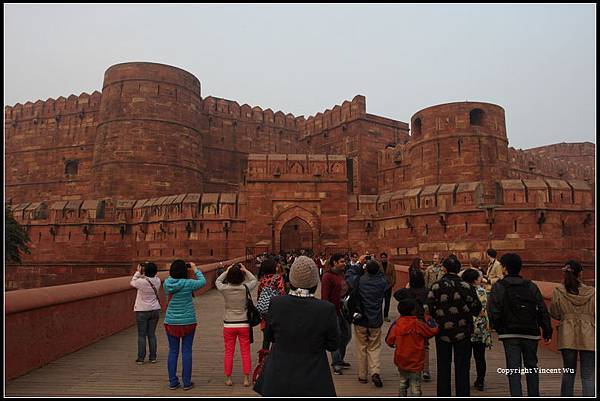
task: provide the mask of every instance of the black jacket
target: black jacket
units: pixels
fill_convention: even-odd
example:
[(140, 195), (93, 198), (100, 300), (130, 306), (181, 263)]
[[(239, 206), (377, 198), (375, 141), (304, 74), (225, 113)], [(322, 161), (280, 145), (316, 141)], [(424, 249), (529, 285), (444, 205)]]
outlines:
[(470, 338), (473, 330), (473, 317), (478, 316), (482, 307), (481, 303), (474, 289), (456, 274), (449, 273), (444, 275), (441, 279), (433, 284), (428, 294), (427, 303), (429, 312), (439, 325), (440, 331), (437, 337), (443, 341), (452, 343), (464, 340)]
[[(550, 339), (553, 331), (549, 314), (542, 295), (538, 287), (532, 281), (525, 279), (518, 275), (509, 275), (500, 280), (493, 285), (488, 301), (487, 307), (491, 326), (497, 331), (500, 339), (504, 338), (517, 337), (520, 335), (529, 336), (539, 336), (541, 327), (543, 339)], [(501, 282), (513, 284), (519, 284), (525, 282), (530, 288), (538, 304), (539, 313), (538, 322), (538, 328), (530, 330), (519, 330), (519, 332), (509, 329), (515, 322), (505, 322), (502, 315), (505, 289)]]
[(273, 343), (270, 353), (265, 361), (262, 374), (254, 388), (259, 393), (264, 396), (304, 396), (319, 397), (336, 396), (335, 389), (326, 352), (338, 350), (340, 339), (340, 334), (335, 306), (329, 302), (314, 298), (301, 298), (289, 295), (272, 297), (266, 320), (267, 324), (266, 334)]
[(359, 279), (359, 292), (361, 300), (361, 305), (363, 309), (363, 317), (355, 321), (354, 324), (359, 326), (373, 328), (380, 328), (383, 324), (383, 312), (382, 305), (386, 289), (388, 284), (384, 274), (381, 270), (373, 275), (366, 272), (362, 274), (362, 268), (357, 267), (349, 269), (346, 273), (346, 279), (350, 287), (355, 287)]

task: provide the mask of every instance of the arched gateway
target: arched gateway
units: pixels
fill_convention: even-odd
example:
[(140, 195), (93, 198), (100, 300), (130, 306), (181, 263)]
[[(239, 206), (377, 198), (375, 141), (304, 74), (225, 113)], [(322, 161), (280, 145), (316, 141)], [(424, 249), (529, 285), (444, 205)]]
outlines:
[(309, 248), (317, 251), (320, 249), (319, 236), (319, 220), (318, 215), (303, 208), (298, 206), (294, 206), (281, 212), (274, 217), (275, 244), (274, 251), (284, 250), (284, 251), (302, 248)]
[(280, 234), (280, 250), (287, 251), (298, 249), (312, 249), (314, 240), (312, 230), (309, 224), (301, 218), (295, 217), (283, 225)]

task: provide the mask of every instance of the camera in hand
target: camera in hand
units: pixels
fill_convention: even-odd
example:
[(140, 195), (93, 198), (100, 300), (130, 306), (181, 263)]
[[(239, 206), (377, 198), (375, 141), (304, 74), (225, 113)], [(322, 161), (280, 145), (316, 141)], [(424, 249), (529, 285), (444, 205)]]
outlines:
[(186, 263), (185, 265), (187, 269), (191, 269), (192, 268), (190, 263)]
[(370, 259), (371, 261), (371, 255), (366, 255), (365, 260), (369, 261)]

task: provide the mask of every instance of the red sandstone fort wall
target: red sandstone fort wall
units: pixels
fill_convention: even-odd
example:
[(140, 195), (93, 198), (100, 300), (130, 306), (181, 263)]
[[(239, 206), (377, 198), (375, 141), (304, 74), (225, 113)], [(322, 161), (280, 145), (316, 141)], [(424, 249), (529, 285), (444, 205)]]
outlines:
[[(426, 186), (384, 194), (374, 197), (359, 197), (356, 207), (350, 210), (351, 220), (357, 226), (363, 226), (362, 232), (358, 231), (364, 242), (378, 244), (378, 250), (385, 251), (401, 262), (408, 263), (417, 256), (430, 260), (434, 252), (457, 254), (461, 260), (467, 261), (473, 256), (485, 261), (485, 250), (491, 247), (502, 253), (516, 252), (521, 255), (527, 266), (545, 272), (555, 269), (552, 279), (560, 279), (560, 264), (571, 257), (580, 260), (593, 271), (595, 246), (594, 237), (595, 228), (593, 192), (591, 187), (583, 181), (546, 180), (502, 180), (496, 183), (498, 204), (485, 206), (481, 182)], [(371, 233), (364, 230), (370, 221), (373, 227)]]
[(203, 139), (198, 129), (201, 108), (200, 83), (192, 74), (174, 67), (151, 63), (123, 63), (111, 67), (105, 72), (102, 98), (94, 156), (94, 197), (101, 198), (126, 199), (169, 195), (186, 192), (202, 192), (205, 164), (202, 145)]
[(5, 149), (6, 179), (5, 183), (6, 199), (18, 202), (40, 199), (54, 200), (65, 199), (81, 199), (91, 192), (92, 176), (92, 165), (97, 121), (100, 107), (101, 93), (96, 91), (90, 95), (84, 92), (79, 96), (72, 95), (67, 98), (63, 97), (5, 107)]
[(529, 154), (542, 156), (556, 160), (565, 162), (572, 162), (589, 168), (593, 170), (595, 169), (595, 144), (590, 142), (576, 143), (563, 143), (548, 145), (525, 150), (525, 152)]
[(150, 259), (165, 267), (176, 257), (207, 262), (257, 252), (284, 249), (296, 240), (328, 253), (351, 248), (358, 251), (387, 252), (397, 261), (408, 264), (417, 255), (429, 260), (434, 252), (456, 253), (464, 260), (476, 256), (483, 259), (486, 248), (519, 252), (532, 272), (553, 280), (560, 280), (559, 263), (570, 257), (582, 260), (586, 267), (594, 267), (594, 166), (588, 166), (594, 144), (562, 144), (522, 151), (508, 147), (503, 108), (483, 102), (448, 103), (423, 109), (412, 116), (410, 137), (408, 124), (366, 113), (366, 98), (361, 95), (307, 119), (211, 96), (201, 99), (200, 80), (179, 68), (153, 63), (125, 63), (110, 67), (105, 73), (103, 91), (5, 108), (7, 199), (32, 240), (32, 254), (24, 256), (24, 265), (6, 270), (7, 289), (52, 285), (128, 274), (139, 261)]
[(371, 115), (366, 113), (366, 100), (364, 96), (358, 95), (350, 101), (344, 101), (341, 106), (338, 105), (314, 116), (309, 117), (301, 128), (303, 134), (301, 141), (309, 145), (312, 152), (320, 154), (342, 154), (353, 160), (353, 193), (373, 194), (377, 193), (377, 152), (388, 144), (404, 142), (408, 139), (408, 125), (402, 122)]
[(16, 219), (26, 227), (31, 241), (31, 254), (23, 256), (24, 266), (9, 265), (5, 277), (7, 289), (26, 288), (77, 282), (98, 278), (118, 277), (130, 273), (137, 263), (149, 259), (165, 268), (175, 259), (180, 258), (208, 263), (221, 259), (245, 254), (245, 200), (243, 194), (231, 193), (205, 193), (201, 194), (183, 194), (166, 197), (135, 200), (65, 201), (16, 205), (13, 213)]
[(249, 153), (296, 153), (307, 152), (308, 148), (298, 141), (299, 135), (299, 125), (303, 117), (296, 118), (291, 113), (285, 114), (280, 111), (274, 112), (270, 109), (263, 110), (259, 106), (252, 107), (246, 104), (240, 106), (237, 102), (210, 96), (203, 100), (203, 113), (200, 130), (205, 138), (205, 157), (209, 172), (204, 180), (208, 191), (220, 191), (225, 189), (233, 191), (239, 190), (247, 165), (247, 157)]

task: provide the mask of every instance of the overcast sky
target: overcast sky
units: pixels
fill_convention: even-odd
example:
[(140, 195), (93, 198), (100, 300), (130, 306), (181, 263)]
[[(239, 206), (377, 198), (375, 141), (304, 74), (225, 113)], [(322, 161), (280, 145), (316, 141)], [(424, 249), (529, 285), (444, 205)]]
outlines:
[(195, 75), (202, 82), (202, 97), (210, 95), (308, 117), (360, 94), (367, 97), (367, 112), (407, 122), (420, 109), (441, 103), (469, 100), (495, 103), (505, 108), (509, 145), (519, 149), (561, 142), (595, 142), (596, 118), (596, 21), (594, 4), (567, 5), (260, 5), (30, 5), (9, 4), (4, 6), (5, 29), (5, 105), (101, 90), (104, 71), (113, 64), (131, 61), (152, 61), (180, 67)]

